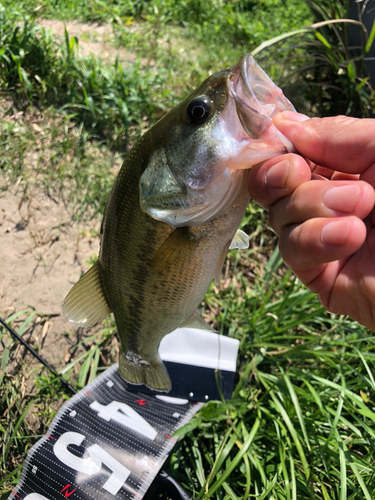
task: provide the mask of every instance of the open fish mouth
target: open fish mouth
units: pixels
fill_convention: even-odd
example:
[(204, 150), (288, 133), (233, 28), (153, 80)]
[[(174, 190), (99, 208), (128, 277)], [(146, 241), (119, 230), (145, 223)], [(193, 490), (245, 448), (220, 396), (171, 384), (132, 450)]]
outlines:
[[(197, 226), (219, 216), (233, 204), (240, 191), (246, 191), (247, 175), (244, 171), (261, 162), (278, 155), (295, 152), (293, 145), (273, 124), (272, 118), (275, 113), (288, 110), (295, 111), (294, 107), (256, 62), (252, 56), (248, 54), (243, 56), (233, 68), (213, 75), (191, 96), (181, 105), (185, 107), (185, 120), (176, 126), (172, 126), (163, 146), (156, 149), (150, 157), (149, 163), (140, 180), (140, 199), (142, 209), (155, 219), (175, 226)], [(188, 113), (192, 108), (198, 114), (191, 116)]]
[(246, 54), (240, 60), (232, 69), (228, 77), (228, 86), (229, 94), (234, 100), (236, 108), (237, 114), (246, 133), (253, 139), (260, 139), (272, 124), (272, 118), (275, 113), (282, 111), (295, 111), (294, 107), (284, 95), (281, 89), (276, 86), (268, 76), (256, 62), (251, 54)]

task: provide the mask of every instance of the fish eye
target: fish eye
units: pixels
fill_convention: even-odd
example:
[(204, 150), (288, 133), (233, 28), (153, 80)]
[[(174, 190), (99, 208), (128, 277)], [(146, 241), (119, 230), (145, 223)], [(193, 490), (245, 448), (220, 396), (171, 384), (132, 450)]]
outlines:
[(188, 119), (192, 123), (202, 122), (210, 116), (211, 112), (210, 103), (207, 98), (200, 97), (195, 99), (191, 101), (187, 107), (186, 111)]

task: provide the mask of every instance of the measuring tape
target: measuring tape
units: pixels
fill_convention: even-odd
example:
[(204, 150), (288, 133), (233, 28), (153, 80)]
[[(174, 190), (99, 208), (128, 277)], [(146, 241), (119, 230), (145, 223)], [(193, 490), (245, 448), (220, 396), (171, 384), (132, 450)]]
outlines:
[(174, 432), (189, 421), (196, 412), (202, 407), (202, 403), (193, 403), (189, 401), (148, 394), (127, 391), (127, 383), (120, 377), (117, 364), (108, 369), (66, 403), (53, 421), (46, 434), (31, 448), (24, 465), (20, 482), (11, 494), (8, 500), (52, 500), (71, 497), (75, 500), (141, 499), (151, 485), (176, 442)]

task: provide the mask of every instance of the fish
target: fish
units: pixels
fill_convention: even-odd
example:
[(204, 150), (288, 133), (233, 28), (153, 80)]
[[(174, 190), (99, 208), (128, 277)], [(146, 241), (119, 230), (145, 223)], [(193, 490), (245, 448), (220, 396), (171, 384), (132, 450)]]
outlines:
[(218, 282), (228, 248), (248, 248), (248, 237), (239, 227), (249, 201), (248, 184), (249, 169), (254, 165), (278, 155), (294, 151), (293, 144), (273, 126), (272, 116), (279, 111), (296, 111), (290, 102), (250, 55), (246, 54), (231, 69), (218, 72), (210, 76), (188, 97), (163, 117), (143, 135), (127, 155), (115, 181), (103, 215), (99, 256), (97, 262), (78, 280), (65, 299), (62, 312), (69, 321), (78, 327), (91, 327), (113, 312), (120, 341), (119, 370), (124, 380), (135, 385), (144, 384), (155, 391), (168, 392), (172, 387), (169, 375), (158, 351), (162, 337), (180, 327), (211, 329), (197, 310), (214, 278)]

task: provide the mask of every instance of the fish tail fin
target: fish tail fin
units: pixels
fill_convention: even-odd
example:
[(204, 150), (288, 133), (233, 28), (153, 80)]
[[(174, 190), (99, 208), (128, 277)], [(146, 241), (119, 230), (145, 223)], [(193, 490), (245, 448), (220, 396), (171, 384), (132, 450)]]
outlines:
[(77, 326), (87, 328), (92, 326), (105, 318), (112, 312), (105, 295), (101, 284), (98, 267), (98, 260), (79, 280), (70, 291), (64, 301), (63, 308), (63, 312), (67, 320)]
[(131, 351), (120, 353), (119, 362), (119, 370), (122, 377), (128, 382), (132, 384), (139, 385), (144, 384), (151, 389), (158, 391), (170, 392), (172, 386), (171, 381), (165, 365), (158, 354), (150, 361), (145, 360), (135, 353)]

